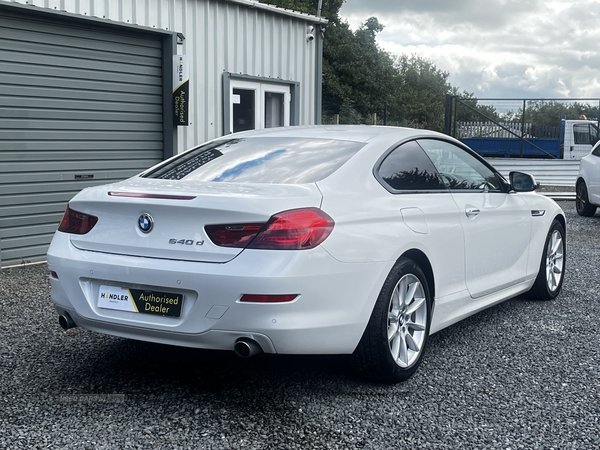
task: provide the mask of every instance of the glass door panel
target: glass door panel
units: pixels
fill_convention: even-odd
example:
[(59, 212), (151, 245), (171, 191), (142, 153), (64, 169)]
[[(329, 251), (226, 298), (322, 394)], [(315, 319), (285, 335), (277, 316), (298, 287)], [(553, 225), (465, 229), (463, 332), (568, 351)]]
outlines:
[(233, 120), (233, 132), (237, 132), (256, 129), (255, 105), (256, 101), (256, 90), (237, 89), (233, 88), (233, 106), (232, 110)]
[(284, 103), (285, 99), (285, 95), (282, 93), (265, 92), (264, 103), (265, 101), (265, 117), (264, 124), (265, 128), (280, 127), (285, 125)]

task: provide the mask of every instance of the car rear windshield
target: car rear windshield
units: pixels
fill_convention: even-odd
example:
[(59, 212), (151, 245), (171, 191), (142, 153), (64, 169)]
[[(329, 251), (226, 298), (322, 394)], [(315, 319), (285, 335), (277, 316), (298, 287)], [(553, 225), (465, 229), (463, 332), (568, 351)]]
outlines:
[(311, 183), (324, 179), (340, 167), (356, 153), (365, 143), (341, 140), (271, 137), (251, 137), (216, 141), (190, 150), (144, 173), (141, 177), (162, 179), (211, 182), (233, 182), (291, 184)]

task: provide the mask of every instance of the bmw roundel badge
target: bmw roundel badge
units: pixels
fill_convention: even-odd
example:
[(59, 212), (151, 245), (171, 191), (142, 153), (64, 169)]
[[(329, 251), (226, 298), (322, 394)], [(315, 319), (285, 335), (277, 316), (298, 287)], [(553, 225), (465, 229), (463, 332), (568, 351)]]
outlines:
[(138, 220), (138, 225), (140, 229), (143, 233), (149, 233), (152, 229), (154, 224), (154, 220), (153, 219), (149, 214), (145, 213), (140, 216)]

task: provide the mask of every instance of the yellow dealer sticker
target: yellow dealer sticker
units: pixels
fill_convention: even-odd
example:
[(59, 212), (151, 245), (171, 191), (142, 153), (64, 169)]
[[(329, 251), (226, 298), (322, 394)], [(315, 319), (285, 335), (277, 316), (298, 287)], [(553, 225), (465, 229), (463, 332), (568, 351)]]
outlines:
[(128, 289), (112, 286), (104, 286), (100, 286), (98, 301), (98, 306), (102, 308), (134, 312), (138, 312), (132, 296)]
[(112, 286), (104, 286), (100, 286), (98, 301), (98, 306), (101, 308), (143, 313), (157, 315), (173, 317), (179, 317), (181, 313), (181, 308), (183, 301), (183, 295), (149, 290), (130, 289)]

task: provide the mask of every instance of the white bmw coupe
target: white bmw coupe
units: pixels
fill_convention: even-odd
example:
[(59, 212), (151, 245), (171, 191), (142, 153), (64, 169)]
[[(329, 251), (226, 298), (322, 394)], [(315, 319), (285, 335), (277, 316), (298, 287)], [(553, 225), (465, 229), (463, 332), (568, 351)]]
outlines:
[(564, 213), (555, 202), (534, 192), (536, 182), (528, 173), (512, 172), (508, 181), (463, 144), (441, 133), (403, 128), (361, 126), (316, 126), (279, 128), (227, 135), (182, 153), (126, 181), (85, 189), (71, 200), (48, 251), (52, 298), (62, 328), (79, 327), (117, 336), (174, 345), (234, 351), (244, 358), (260, 352), (275, 354), (349, 354), (359, 374), (391, 384), (409, 378), (421, 363), (429, 335), (485, 308), (521, 294), (531, 298), (552, 299), (560, 293), (564, 275), (566, 242)]

